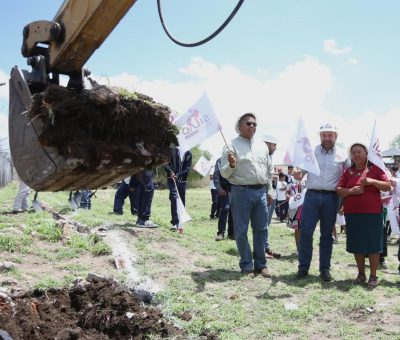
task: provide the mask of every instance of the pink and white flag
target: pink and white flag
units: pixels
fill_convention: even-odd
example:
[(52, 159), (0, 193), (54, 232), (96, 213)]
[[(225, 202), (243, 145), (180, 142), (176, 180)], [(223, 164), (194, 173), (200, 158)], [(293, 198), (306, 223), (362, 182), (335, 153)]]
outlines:
[(299, 117), (297, 133), (295, 140), (295, 144), (293, 153), (292, 158), (292, 164), (297, 167), (308, 172), (318, 175), (320, 174), (320, 170), (314, 154), (314, 147), (312, 146), (305, 127), (302, 119)]
[(293, 161), (293, 157), (295, 146), (295, 138), (296, 137), (292, 136), (290, 143), (286, 152), (284, 156), (284, 158), (283, 163), (287, 165), (292, 165)]
[(208, 96), (205, 92), (187, 111), (187, 112), (181, 115), (175, 120), (174, 124), (178, 126), (180, 130), (178, 137), (179, 144), (181, 149), (181, 154), (183, 155), (185, 151), (189, 150), (201, 143), (209, 137), (221, 130), (221, 126), (215, 113)]
[(211, 161), (210, 161), (202, 155), (196, 163), (193, 168), (196, 171), (204, 177), (209, 173), (212, 166), (213, 165)]
[(380, 168), (385, 172), (387, 171), (384, 163), (383, 158), (381, 153), (379, 140), (377, 136), (376, 127), (376, 121), (374, 121), (374, 123), (371, 138), (369, 147), (368, 152), (368, 160)]

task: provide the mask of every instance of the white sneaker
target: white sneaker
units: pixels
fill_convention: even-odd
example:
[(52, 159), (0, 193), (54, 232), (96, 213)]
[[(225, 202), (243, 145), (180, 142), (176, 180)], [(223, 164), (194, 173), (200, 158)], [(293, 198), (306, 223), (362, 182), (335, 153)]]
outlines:
[(138, 220), (138, 222), (136, 224), (137, 227), (142, 228), (156, 228), (160, 226), (156, 224), (153, 221), (149, 220), (148, 220), (144, 222)]
[(159, 225), (150, 220), (146, 220), (144, 224), (145, 228), (155, 228), (159, 227)]
[(174, 225), (170, 227), (170, 230), (175, 232), (176, 231), (178, 230), (178, 226), (176, 225)]

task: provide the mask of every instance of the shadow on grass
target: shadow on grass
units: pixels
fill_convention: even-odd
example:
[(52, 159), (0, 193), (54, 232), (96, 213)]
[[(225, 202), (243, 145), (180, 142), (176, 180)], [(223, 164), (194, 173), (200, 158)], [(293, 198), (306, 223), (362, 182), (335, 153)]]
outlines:
[(197, 285), (196, 292), (200, 292), (204, 291), (205, 285), (207, 283), (216, 282), (237, 281), (243, 278), (243, 274), (236, 270), (216, 269), (209, 270), (200, 272), (191, 272), (191, 276), (193, 280)]
[[(277, 285), (280, 282), (284, 283), (289, 286), (293, 286), (303, 288), (309, 285), (315, 285), (315, 283), (321, 283), (321, 289), (330, 289), (334, 288), (338, 290), (343, 292), (347, 292), (356, 286), (352, 283), (353, 279), (338, 280), (334, 280), (330, 282), (323, 282), (318, 275), (309, 275), (304, 278), (298, 278), (294, 272), (293, 274), (278, 275), (271, 277), (271, 286)], [(392, 287), (400, 288), (400, 281), (394, 282), (383, 279), (379, 280), (378, 287), (380, 286), (390, 288), (388, 287), (394, 288)], [(264, 298), (268, 298), (269, 295), (268, 293), (264, 293), (268, 295)]]
[(226, 250), (225, 251), (226, 254), (237, 257), (238, 255), (239, 257), (239, 253), (236, 247), (232, 247)]
[(60, 214), (65, 214), (75, 211), (70, 207), (65, 207), (61, 208), (58, 212)]

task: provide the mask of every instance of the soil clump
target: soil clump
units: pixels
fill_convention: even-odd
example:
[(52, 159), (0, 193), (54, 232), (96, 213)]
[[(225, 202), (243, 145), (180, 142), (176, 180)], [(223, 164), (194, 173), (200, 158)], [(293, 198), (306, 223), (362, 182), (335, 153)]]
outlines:
[[(57, 85), (50, 85), (45, 92), (36, 93), (33, 97), (33, 102), (28, 113), (30, 120), (40, 127), (38, 136), (41, 146), (57, 148), (58, 154), (67, 159), (79, 160), (79, 167), (75, 170), (91, 172), (98, 168), (112, 168), (123, 165), (130, 167), (130, 172), (134, 173), (148, 167), (160, 166), (168, 161), (170, 143), (177, 144), (177, 136), (178, 130), (170, 121), (169, 117), (171, 112), (168, 107), (154, 101), (151, 97), (138, 93), (129, 93), (125, 90), (112, 88), (102, 85), (95, 85), (92, 89), (79, 91), (73, 90)], [(35, 123), (39, 118), (40, 124)]]
[(13, 340), (26, 339), (34, 340), (45, 339), (71, 340), (76, 339), (98, 340), (105, 339), (144, 339), (150, 337), (184, 339), (184, 333), (165, 318), (159, 309), (146, 304), (133, 294), (125, 287), (112, 278), (106, 278), (93, 274), (89, 274), (86, 280), (76, 280), (72, 289), (63, 289), (35, 290), (27, 292), (11, 294), (0, 293), (0, 339), (6, 339), (9, 335)]

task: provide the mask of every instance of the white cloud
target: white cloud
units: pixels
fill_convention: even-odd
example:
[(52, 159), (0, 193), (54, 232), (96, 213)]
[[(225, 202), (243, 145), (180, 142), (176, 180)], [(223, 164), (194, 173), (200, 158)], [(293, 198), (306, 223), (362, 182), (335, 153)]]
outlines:
[(336, 41), (332, 39), (328, 39), (323, 41), (324, 50), (329, 53), (333, 55), (340, 55), (345, 54), (351, 51), (352, 49), (351, 47), (347, 47), (341, 48), (338, 47)]
[[(318, 126), (324, 122), (331, 122), (337, 125), (339, 130), (338, 141), (346, 145), (358, 140), (368, 143), (368, 136), (371, 132), (373, 121), (377, 119), (377, 127), (383, 149), (387, 148), (389, 143), (399, 132), (395, 123), (400, 113), (400, 106), (387, 112), (362, 112), (351, 119), (328, 111), (326, 101), (328, 95), (335, 85), (334, 76), (330, 68), (312, 56), (305, 56), (300, 60), (290, 65), (278, 73), (260, 78), (258, 73), (254, 76), (245, 73), (233, 65), (217, 65), (198, 57), (194, 58), (184, 67), (179, 70), (188, 77), (185, 81), (173, 82), (162, 79), (145, 79), (138, 76), (124, 73), (108, 77), (95, 77), (97, 81), (110, 85), (120, 86), (143, 93), (181, 113), (185, 112), (199, 97), (206, 90), (223, 127), (223, 133), (228, 140), (235, 136), (234, 125), (238, 115), (250, 111), (257, 113), (259, 125), (256, 134), (270, 133), (279, 139), (278, 149), (274, 158), (277, 163), (281, 162), (284, 154), (295, 131), (299, 116), (303, 118), (310, 137), (316, 144), (318, 140)], [(223, 146), (223, 138), (218, 133), (201, 145), (218, 157)], [(0, 110), (0, 137), (7, 129), (6, 114)]]
[[(262, 80), (244, 73), (233, 65), (225, 65), (217, 66), (199, 57), (193, 58), (188, 65), (179, 70), (191, 78), (185, 82), (173, 83), (161, 80), (146, 80), (125, 73), (107, 78), (110, 84), (121, 86), (144, 93), (182, 113), (206, 90), (223, 127), (223, 132), (227, 139), (235, 137), (234, 126), (237, 116), (242, 113), (251, 111), (257, 113), (259, 124), (258, 131), (260, 135), (267, 132), (276, 135), (281, 141), (281, 151), (283, 155), (299, 116), (313, 121), (315, 116), (324, 114), (323, 104), (327, 94), (333, 86), (333, 79), (330, 69), (311, 56), (306, 56), (301, 60), (289, 66), (273, 78)], [(223, 138), (218, 134), (206, 141), (202, 146), (215, 154), (219, 153), (223, 145)], [(280, 157), (278, 151), (276, 159)]]
[(357, 65), (359, 63), (358, 59), (354, 58), (349, 58), (346, 62), (346, 64), (351, 65)]
[(0, 84), (2, 84), (4, 83), (5, 85), (0, 86), (0, 100), (9, 98), (8, 97), (9, 89), (8, 83), (9, 77), (4, 71), (0, 70)]

